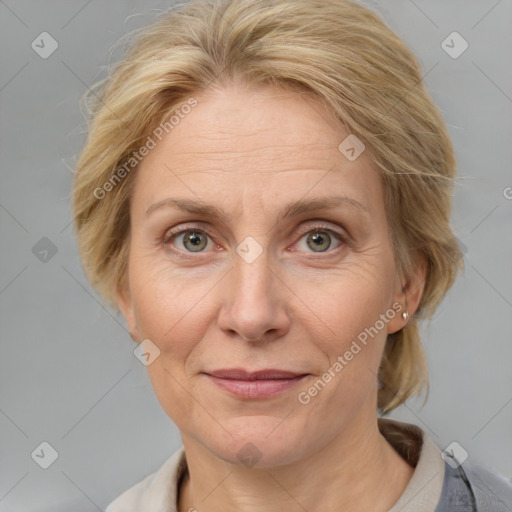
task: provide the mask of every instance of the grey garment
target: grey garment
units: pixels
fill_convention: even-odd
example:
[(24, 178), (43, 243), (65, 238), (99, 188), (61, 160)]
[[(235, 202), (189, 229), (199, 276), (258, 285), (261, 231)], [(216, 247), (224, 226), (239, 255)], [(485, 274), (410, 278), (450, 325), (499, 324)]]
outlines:
[(441, 496), (435, 512), (512, 512), (512, 484), (499, 476), (490, 472), (478, 464), (467, 462), (455, 468), (445, 462), (445, 474)]

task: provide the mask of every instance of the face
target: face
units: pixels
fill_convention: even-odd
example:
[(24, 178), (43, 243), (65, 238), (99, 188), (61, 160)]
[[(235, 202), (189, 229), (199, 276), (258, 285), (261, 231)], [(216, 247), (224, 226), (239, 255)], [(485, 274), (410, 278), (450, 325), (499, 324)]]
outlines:
[[(143, 160), (136, 174), (130, 212), (131, 218), (128, 287), (120, 296), (120, 306), (135, 340), (151, 339), (161, 353), (147, 368), (158, 401), (186, 438), (226, 461), (239, 464), (238, 452), (249, 442), (257, 447), (261, 466), (287, 463), (317, 452), (357, 423), (376, 417), (377, 373), (387, 334), (405, 326), (394, 303), (405, 301), (396, 271), (384, 207), (384, 187), (364, 152), (352, 162), (337, 149), (348, 134), (320, 106), (304, 94), (268, 88), (247, 89), (235, 86), (194, 96), (199, 103)], [(272, 368), (296, 374), (294, 378), (242, 382), (211, 375), (222, 369), (242, 369), (249, 373)]]

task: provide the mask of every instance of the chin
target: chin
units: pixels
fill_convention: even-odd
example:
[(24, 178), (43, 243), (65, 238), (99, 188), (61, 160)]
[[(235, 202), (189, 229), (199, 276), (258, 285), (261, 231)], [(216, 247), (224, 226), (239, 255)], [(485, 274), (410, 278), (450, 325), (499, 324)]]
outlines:
[(288, 464), (300, 459), (305, 448), (304, 443), (304, 428), (294, 425), (293, 420), (280, 418), (273, 416), (259, 416), (239, 416), (229, 421), (223, 421), (222, 425), (231, 435), (224, 431), (224, 435), (210, 440), (206, 445), (214, 455), (231, 464), (244, 465), (249, 468), (269, 468)]

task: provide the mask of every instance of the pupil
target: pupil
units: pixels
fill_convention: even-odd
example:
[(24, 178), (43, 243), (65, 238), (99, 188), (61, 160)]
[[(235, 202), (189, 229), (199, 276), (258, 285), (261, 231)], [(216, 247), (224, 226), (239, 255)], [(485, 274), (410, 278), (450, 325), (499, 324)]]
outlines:
[(204, 244), (199, 233), (195, 232), (191, 232), (185, 239), (184, 242), (186, 246), (188, 242), (192, 245), (191, 249), (195, 252), (202, 249)]
[(313, 249), (317, 252), (321, 252), (320, 251), (316, 249), (324, 250), (328, 249), (330, 245), (330, 242), (328, 238), (322, 233), (317, 233), (319, 232), (312, 234), (309, 236), (309, 240), (311, 240), (316, 248)]

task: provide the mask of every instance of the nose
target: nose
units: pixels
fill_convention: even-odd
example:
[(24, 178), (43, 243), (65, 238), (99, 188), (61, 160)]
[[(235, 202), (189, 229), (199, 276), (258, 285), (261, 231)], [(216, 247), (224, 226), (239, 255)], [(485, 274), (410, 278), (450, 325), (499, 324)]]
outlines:
[(249, 342), (268, 342), (284, 336), (290, 330), (291, 320), (289, 298), (291, 293), (282, 277), (278, 275), (278, 270), (270, 267), (266, 250), (256, 260), (249, 263), (236, 254), (233, 268), (227, 277), (226, 291), (223, 297), (224, 301), (220, 310), (218, 320), (219, 327), (231, 337), (236, 337)]

